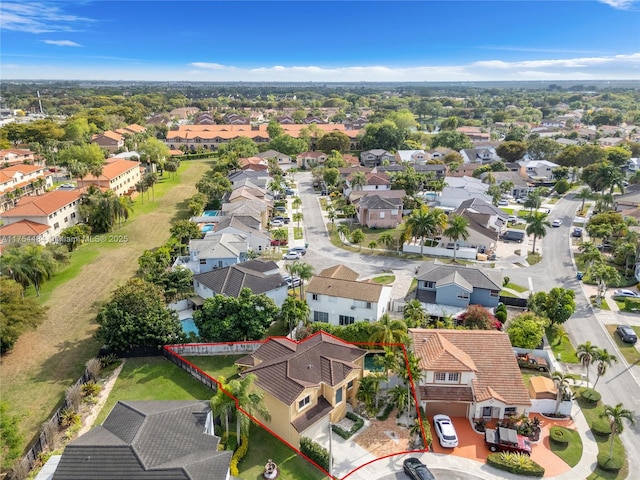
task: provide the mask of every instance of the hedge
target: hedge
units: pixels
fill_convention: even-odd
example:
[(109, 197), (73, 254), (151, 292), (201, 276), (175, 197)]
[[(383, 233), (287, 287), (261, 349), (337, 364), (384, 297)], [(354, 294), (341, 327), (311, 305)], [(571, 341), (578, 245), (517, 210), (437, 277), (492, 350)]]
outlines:
[(349, 430), (345, 430), (338, 425), (332, 425), (332, 430), (345, 440), (350, 438), (353, 435), (359, 430), (361, 429), (364, 424), (364, 420), (360, 417), (352, 412), (347, 412), (346, 417), (355, 422)]
[(535, 462), (528, 456), (522, 453), (506, 452), (490, 454), (487, 458), (487, 463), (496, 468), (516, 474), (537, 477), (543, 477), (545, 472), (544, 468)]
[(569, 430), (563, 427), (555, 426), (550, 429), (550, 439), (559, 444), (567, 444), (571, 441), (572, 437)]
[(624, 461), (624, 456), (614, 454), (610, 459), (609, 456), (608, 451), (599, 453), (597, 457), (597, 461), (598, 467), (605, 471), (610, 472), (617, 472), (623, 467)]
[(248, 437), (245, 435), (241, 435), (241, 444), (239, 448), (235, 451), (232, 457), (230, 464), (230, 474), (235, 477), (239, 476), (238, 464), (245, 456), (248, 450), (249, 445), (248, 442)]
[(591, 425), (591, 429), (593, 433), (603, 437), (608, 437), (612, 432), (610, 423), (604, 418), (596, 418)]
[(173, 159), (177, 159), (181, 161), (184, 160), (202, 159), (205, 158), (213, 158), (213, 152), (206, 152), (204, 153), (184, 154), (180, 155), (176, 155), (171, 157)]
[(329, 467), (329, 454), (328, 450), (323, 447), (309, 438), (307, 437), (302, 437), (300, 440), (300, 451), (319, 466), (328, 471)]
[(581, 397), (585, 400), (590, 403), (597, 403), (601, 398), (601, 394), (597, 391), (593, 389), (589, 388), (585, 389), (581, 392)]
[(378, 421), (379, 420), (382, 421), (387, 420), (390, 414), (394, 407), (394, 403), (387, 403), (382, 413), (376, 417)]

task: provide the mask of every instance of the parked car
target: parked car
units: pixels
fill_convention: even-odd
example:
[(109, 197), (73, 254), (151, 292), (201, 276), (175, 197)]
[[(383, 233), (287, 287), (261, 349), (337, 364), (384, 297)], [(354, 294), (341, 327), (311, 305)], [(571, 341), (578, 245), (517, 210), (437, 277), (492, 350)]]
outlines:
[(506, 241), (514, 241), (520, 243), (522, 243), (525, 235), (525, 231), (519, 230), (507, 230), (507, 231), (503, 233), (500, 237), (501, 240)]
[(599, 245), (598, 244), (597, 248), (602, 251), (609, 251), (613, 249), (613, 245), (610, 243), (603, 243)]
[(288, 240), (286, 239), (272, 239), (270, 243), (271, 246), (285, 246), (288, 244)]
[(616, 329), (616, 333), (620, 338), (624, 342), (634, 344), (637, 342), (637, 336), (634, 330), (630, 326), (626, 325), (618, 325)]
[(516, 199), (516, 202), (520, 204), (524, 204), (527, 200), (526, 197), (518, 197), (520, 198)]
[(458, 447), (458, 437), (454, 426), (449, 416), (441, 414), (433, 416), (433, 419), (437, 436), (442, 447), (449, 448)]
[(547, 362), (544, 358), (525, 353), (523, 354), (517, 353), (516, 356), (518, 364), (521, 368), (535, 369), (541, 372), (549, 372), (549, 367)]
[(284, 260), (297, 260), (301, 259), (302, 255), (300, 253), (292, 251), (288, 251), (283, 257)]
[(300, 278), (301, 277), (292, 277), (288, 275), (283, 277), (283, 278), (288, 285), (289, 289), (298, 287), (300, 286), (302, 282)]
[(573, 237), (577, 237), (578, 238), (582, 237), (583, 231), (584, 230), (580, 227), (575, 227), (573, 230), (572, 235)]
[(560, 219), (554, 219), (551, 226), (554, 227), (560, 227), (562, 224), (562, 220)]
[(514, 223), (518, 222), (519, 218), (517, 215), (509, 215), (508, 218), (508, 222), (512, 222)]
[(628, 289), (622, 289), (618, 290), (614, 290), (613, 295), (613, 297), (625, 297), (640, 298), (640, 294)]
[(294, 191), (290, 188), (286, 188), (285, 191), (286, 195), (294, 195)]
[(293, 252), (299, 253), (302, 256), (304, 256), (307, 252), (305, 247), (293, 247), (288, 250), (288, 253)]
[(278, 212), (285, 213), (286, 211), (286, 207), (284, 206), (278, 206), (274, 207), (274, 210)]
[(271, 226), (274, 227), (282, 227), (284, 226), (284, 222), (282, 220), (272, 219), (270, 223)]
[(403, 467), (404, 473), (408, 476), (413, 480), (435, 480), (435, 478), (431, 471), (420, 460), (416, 458), (411, 457), (404, 460)]
[(531, 443), (528, 438), (517, 433), (517, 430), (503, 427), (499, 427), (498, 429), (485, 429), (485, 442), (491, 452), (511, 452), (522, 453), (527, 455), (531, 455)]
[(282, 216), (277, 216), (272, 219), (273, 220), (277, 220), (282, 221), (285, 225), (290, 223), (290, 217)]
[(505, 199), (502, 199), (498, 201), (498, 206), (507, 206), (509, 205), (509, 201)]

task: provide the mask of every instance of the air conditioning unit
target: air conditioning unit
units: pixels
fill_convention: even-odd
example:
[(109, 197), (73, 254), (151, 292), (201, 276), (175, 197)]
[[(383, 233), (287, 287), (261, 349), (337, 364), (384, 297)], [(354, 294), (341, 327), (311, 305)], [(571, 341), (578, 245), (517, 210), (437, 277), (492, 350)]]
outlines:
[(350, 310), (355, 310), (356, 308), (355, 304), (354, 306), (353, 304), (350, 308), (352, 309)]

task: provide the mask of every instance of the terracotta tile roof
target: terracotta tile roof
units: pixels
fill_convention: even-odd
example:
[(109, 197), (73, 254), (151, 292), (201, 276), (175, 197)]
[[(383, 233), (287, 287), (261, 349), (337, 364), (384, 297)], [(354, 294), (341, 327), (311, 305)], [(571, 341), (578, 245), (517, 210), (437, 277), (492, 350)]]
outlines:
[(386, 173), (367, 173), (366, 176), (366, 181), (367, 185), (389, 185), (390, 183), (389, 175)]
[(146, 128), (137, 124), (133, 123), (135, 124), (131, 124), (125, 127), (125, 129), (132, 131), (136, 133), (142, 133), (146, 132)]
[(472, 382), (474, 400), (478, 402), (494, 398), (510, 405), (530, 405), (529, 395), (525, 386), (507, 334), (503, 332), (478, 330), (452, 330), (408, 329), (413, 340), (414, 350), (419, 359), (420, 367), (425, 370), (445, 372), (458, 371), (473, 371), (476, 377)]
[(3, 168), (0, 172), (6, 173), (12, 175), (18, 172), (25, 174), (33, 173), (38, 171), (45, 170), (45, 167), (41, 166), (25, 164), (21, 164), (17, 165), (14, 165)]
[(473, 392), (471, 387), (457, 386), (454, 387), (450, 386), (442, 386), (429, 385), (420, 387), (420, 398), (432, 401), (468, 402), (473, 402)]
[(334, 297), (351, 299), (369, 302), (378, 302), (380, 298), (384, 286), (379, 284), (338, 279), (329, 277), (313, 276), (306, 289), (307, 293), (325, 295)]
[[(334, 386), (345, 380), (352, 371), (361, 368), (354, 362), (366, 355), (366, 351), (322, 332), (318, 333), (297, 343), (286, 339), (270, 338), (251, 355), (257, 365), (244, 371), (243, 375), (251, 373), (256, 375), (256, 385), (269, 393), (286, 405), (291, 405), (305, 388), (319, 387), (323, 384)], [(245, 365), (250, 363), (245, 356), (242, 360)]]
[(303, 432), (310, 426), (317, 422), (319, 420), (325, 417), (332, 411), (333, 407), (324, 397), (318, 397), (317, 404), (311, 408), (304, 410), (302, 414), (292, 420), (291, 423), (298, 433)]
[(0, 184), (3, 183), (5, 183), (13, 180), (13, 176), (9, 175), (6, 175), (8, 174), (1, 170), (0, 171)]
[(112, 140), (119, 141), (123, 140), (123, 139), (122, 135), (116, 132), (108, 130), (100, 134), (96, 134), (92, 136), (92, 141), (93, 141), (101, 137), (105, 137)]
[(9, 225), (0, 226), (0, 236), (32, 236), (39, 235), (47, 231), (50, 227), (47, 225), (27, 220), (22, 220)]
[[(140, 162), (121, 159), (117, 159), (117, 160), (104, 163), (103, 171), (99, 178), (100, 181), (107, 180), (112, 180), (124, 173), (134, 168), (139, 168), (143, 165)], [(83, 180), (90, 181), (98, 181), (98, 177), (91, 175), (87, 175)]]
[(351, 269), (343, 265), (335, 265), (337, 266), (330, 267), (323, 270), (318, 274), (318, 276), (331, 278), (338, 279), (354, 281), (358, 279), (359, 274)]
[(47, 216), (79, 199), (81, 194), (78, 188), (70, 191), (58, 190), (52, 191), (39, 196), (26, 196), (21, 198), (18, 206), (2, 213), (0, 217), (18, 217), (41, 216)]

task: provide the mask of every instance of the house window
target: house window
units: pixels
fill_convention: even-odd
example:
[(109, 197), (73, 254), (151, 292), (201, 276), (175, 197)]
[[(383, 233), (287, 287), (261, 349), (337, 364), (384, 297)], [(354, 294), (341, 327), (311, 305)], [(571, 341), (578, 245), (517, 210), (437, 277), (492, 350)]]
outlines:
[(438, 372), (435, 375), (435, 381), (438, 382), (445, 382), (446, 380), (446, 373)]
[(459, 382), (459, 380), (460, 374), (456, 372), (457, 373), (448, 373), (447, 380), (449, 382)]
[(366, 307), (364, 308), (371, 309), (372, 307), (372, 306), (371, 302), (366, 302)]
[(383, 219), (385, 218), (385, 212), (380, 212), (380, 217), (378, 218)]
[(308, 405), (310, 404), (310, 397), (309, 395), (305, 397), (298, 402), (298, 409), (300, 410), (304, 408)]
[(207, 262), (206, 259), (200, 259), (199, 262), (200, 265), (206, 265)]
[(318, 299), (318, 294), (312, 294), (312, 300), (317, 301)]
[(506, 407), (504, 410), (504, 416), (506, 417), (511, 416), (515, 416), (517, 412), (517, 408), (515, 407)]
[(491, 290), (491, 297), (499, 297), (499, 293), (501, 293), (497, 290)]
[(352, 380), (348, 382), (347, 386), (347, 390), (349, 390), (353, 388), (354, 382), (353, 380)]
[(343, 326), (345, 325), (349, 325), (353, 324), (355, 320), (354, 317), (350, 316), (340, 315), (339, 318), (339, 325)]
[(435, 282), (429, 281), (425, 281), (424, 284), (424, 288), (432, 289), (435, 288)]
[(336, 392), (335, 401), (335, 403), (336, 405), (342, 402), (343, 398), (343, 390), (341, 386)]
[(466, 292), (460, 292), (457, 294), (457, 298), (460, 299), (469, 299), (469, 294)]
[(483, 417), (491, 417), (492, 413), (492, 407), (488, 406), (489, 407), (484, 406), (486, 407), (483, 407), (482, 414)]
[(329, 313), (325, 312), (314, 311), (314, 321), (317, 322), (321, 322), (328, 323), (328, 314)]
[(59, 224), (60, 223), (56, 222), (53, 227), (55, 228), (53, 229), (57, 229), (59, 228)]
[(460, 374), (456, 372), (435, 372), (435, 383), (459, 383)]
[(392, 210), (391, 211), (391, 215), (395, 215), (394, 216), (398, 215), (398, 209), (394, 209)]

